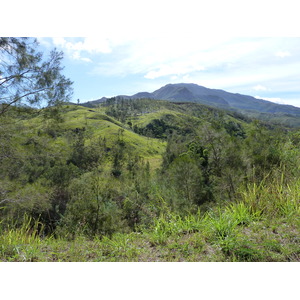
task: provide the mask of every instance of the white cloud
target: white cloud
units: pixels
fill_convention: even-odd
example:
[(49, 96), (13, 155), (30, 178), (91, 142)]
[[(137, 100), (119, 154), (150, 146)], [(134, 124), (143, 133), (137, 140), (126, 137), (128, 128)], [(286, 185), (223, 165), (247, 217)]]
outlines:
[(186, 35), (182, 36), (169, 34), (171, 35), (134, 40), (129, 43), (115, 46), (112, 50), (113, 61), (107, 55), (106, 60), (99, 63), (94, 69), (93, 73), (104, 74), (107, 76), (112, 76), (128, 74), (140, 74), (149, 79), (157, 79), (166, 76), (182, 76), (201, 71), (209, 71), (213, 68), (217, 68), (224, 67), (231, 68), (235, 66), (237, 61), (250, 54), (261, 46), (257, 41), (233, 40), (227, 37), (217, 38), (219, 37), (198, 37)]
[(282, 58), (291, 56), (291, 53), (288, 51), (279, 51), (275, 53), (275, 56)]
[(79, 58), (83, 61), (88, 62), (92, 62), (92, 60), (88, 58), (84, 57)]
[(255, 86), (254, 85), (253, 90), (258, 91), (266, 91), (269, 89), (264, 86), (259, 84)]
[(70, 57), (75, 60), (79, 60), (87, 62), (92, 62), (92, 60), (90, 58), (84, 57), (81, 56), (80, 51), (75, 51), (71, 53), (70, 52)]
[[(221, 79), (227, 81), (228, 77), (235, 78), (241, 81), (241, 72), (246, 77), (259, 77), (264, 78), (264, 76), (260, 76), (262, 68), (269, 57), (269, 53), (264, 49), (269, 49), (280, 44), (279, 40), (274, 42), (274, 40), (259, 38), (252, 38), (248, 39), (242, 38), (235, 38), (212, 36), (197, 36), (189, 34), (180, 35), (175, 32), (171, 32), (168, 34), (163, 34), (158, 36), (133, 39), (115, 34), (110, 36), (102, 34), (96, 37), (90, 37), (79, 39), (53, 38), (53, 43), (57, 46), (61, 47), (71, 58), (87, 62), (93, 61), (94, 63), (91, 73), (95, 75), (112, 76), (124, 76), (134, 74), (141, 74), (144, 78), (153, 80), (159, 78), (190, 75), (191, 80), (198, 73), (215, 74), (215, 78), (223, 72), (226, 77)], [(263, 70), (264, 75), (270, 76), (274, 76), (270, 70), (270, 65), (268, 70)], [(98, 60), (92, 54), (106, 54)], [(278, 55), (287, 55), (286, 51), (283, 53), (278, 52)], [(262, 90), (258, 85), (255, 89)], [(252, 82), (258, 82), (257, 79)]]
[(72, 39), (69, 41), (64, 38), (60, 37), (54, 37), (53, 40), (54, 45), (56, 45), (66, 49), (66, 50), (73, 51), (86, 51), (89, 53), (109, 53), (111, 52), (111, 48), (108, 39), (104, 37), (91, 37), (83, 38), (83, 40), (79, 41), (72, 41)]
[(144, 77), (148, 79), (154, 79), (165, 76), (176, 76), (178, 77), (180, 75), (187, 74), (190, 72), (198, 71), (202, 71), (206, 69), (205, 68), (201, 66), (193, 66), (188, 64), (172, 63), (169, 65), (164, 65), (160, 66), (157, 70), (153, 70), (147, 73)]
[(277, 97), (266, 97), (254, 96), (255, 98), (260, 99), (261, 99), (273, 102), (279, 104), (288, 104), (284, 99)]
[[(76, 41), (77, 39), (72, 38), (68, 39), (60, 37), (53, 37), (52, 41), (54, 45), (63, 49), (71, 58), (75, 60), (79, 60), (87, 62), (92, 62), (92, 58), (86, 57), (87, 56), (93, 54), (104, 54), (111, 53), (112, 50), (109, 39), (105, 37), (90, 37), (84, 38), (80, 41)], [(85, 57), (82, 56), (84, 52)]]
[(52, 40), (53, 44), (57, 46), (64, 47), (66, 43), (66, 40), (62, 37), (53, 37)]
[(50, 47), (52, 46), (50, 41), (46, 38), (40, 37), (38, 37), (38, 42), (42, 45), (48, 48), (52, 48)]

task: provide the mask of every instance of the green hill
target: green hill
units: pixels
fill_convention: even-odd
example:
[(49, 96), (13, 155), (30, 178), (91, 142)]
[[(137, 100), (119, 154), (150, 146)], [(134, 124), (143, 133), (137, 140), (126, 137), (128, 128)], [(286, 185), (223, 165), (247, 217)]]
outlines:
[(28, 108), (14, 108), (0, 120), (0, 194), (1, 238), (0, 259), (7, 261), (33, 260), (44, 261), (100, 261), (279, 261), (298, 261), (300, 250), (295, 237), (299, 232), (299, 173), (300, 167), (299, 132), (269, 122), (261, 122), (238, 113), (191, 102), (170, 102), (161, 100), (110, 98), (94, 107), (67, 104), (58, 109), (53, 107), (41, 111)]

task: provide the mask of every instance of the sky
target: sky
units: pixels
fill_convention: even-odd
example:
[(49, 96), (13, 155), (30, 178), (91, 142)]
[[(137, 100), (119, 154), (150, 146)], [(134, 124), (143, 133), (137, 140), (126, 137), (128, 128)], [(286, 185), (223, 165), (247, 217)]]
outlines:
[(156, 36), (132, 39), (123, 36), (119, 38), (95, 35), (83, 38), (54, 37), (50, 38), (40, 37), (39, 41), (42, 48), (47, 49), (55, 48), (64, 52), (63, 64), (65, 67), (64, 74), (74, 82), (74, 89), (73, 102), (78, 99), (82, 102), (98, 99), (104, 96), (129, 95), (144, 91), (151, 92), (169, 83), (195, 83), (209, 88), (222, 89), (230, 92), (245, 94), (283, 104), (289, 104), (300, 107), (300, 37), (236, 37), (181, 35), (174, 35)]
[[(254, 0), (250, 1), (230, 0), (171, 0), (101, 0), (69, 1), (53, 0), (42, 8), (37, 0), (19, 1), (11, 0), (6, 3), (3, 11), (14, 12), (14, 20), (21, 20), (21, 23), (13, 22), (10, 13), (1, 15), (1, 23), (10, 25), (1, 27), (0, 32), (3, 36), (31, 36), (38, 37), (41, 49), (46, 53), (55, 47), (64, 52), (64, 74), (74, 82), (73, 102), (82, 102), (119, 95), (132, 95), (139, 92), (151, 92), (169, 83), (194, 83), (210, 88), (249, 95), (283, 104), (289, 104), (300, 107), (300, 20), (298, 14), (298, 0)], [(36, 10), (28, 9), (35, 6)]]

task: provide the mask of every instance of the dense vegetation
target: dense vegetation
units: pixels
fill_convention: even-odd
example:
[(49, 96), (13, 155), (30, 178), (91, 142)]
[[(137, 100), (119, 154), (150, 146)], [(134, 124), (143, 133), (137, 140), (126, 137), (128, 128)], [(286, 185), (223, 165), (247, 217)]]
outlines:
[(196, 103), (176, 103), (146, 99), (127, 100), (120, 98), (112, 98), (95, 108), (88, 108), (77, 105), (64, 105), (59, 111), (54, 106), (40, 111), (29, 108), (13, 108), (0, 118), (0, 204), (1, 226), (0, 259), (7, 261), (160, 261), (299, 261), (300, 198), (299, 167), (299, 132), (267, 123), (259, 122), (234, 112), (227, 112)]

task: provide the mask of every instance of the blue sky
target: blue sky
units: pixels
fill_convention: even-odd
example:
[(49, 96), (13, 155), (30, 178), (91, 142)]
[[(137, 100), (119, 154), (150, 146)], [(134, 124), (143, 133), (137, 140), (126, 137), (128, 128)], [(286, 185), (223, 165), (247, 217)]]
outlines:
[(289, 104), (300, 107), (300, 38), (290, 37), (281, 38), (277, 37), (264, 38), (260, 37), (246, 37), (242, 38), (213, 36), (197, 36), (186, 34), (185, 36), (171, 35), (146, 37), (135, 39), (105, 35), (90, 36), (85, 38), (68, 38), (58, 37), (48, 38), (40, 37), (39, 42), (45, 50), (55, 47), (64, 52), (65, 56), (63, 63), (65, 67), (64, 73), (74, 82), (74, 93), (73, 102), (80, 98), (80, 102), (97, 99), (103, 96), (130, 95), (142, 91), (151, 92), (166, 84), (183, 82), (194, 83), (211, 88), (223, 89), (230, 92), (246, 94), (283, 104)]
[(74, 91), (73, 102), (78, 99), (82, 102), (95, 99), (123, 94), (130, 95), (143, 91), (151, 92), (166, 84), (183, 82), (200, 84), (209, 88), (223, 89), (230, 92), (246, 94), (280, 103), (300, 106), (300, 70), (299, 5), (297, 0), (274, 1), (268, 0), (241, 1), (237, 0), (188, 0), (182, 1), (172, 0), (99, 0), (71, 1), (52, 0), (51, 4), (42, 7), (40, 13), (28, 7), (40, 7), (38, 0), (18, 1), (13, 0), (5, 2), (5, 12), (14, 11), (14, 20), (23, 20), (26, 14), (26, 21), (19, 22), (11, 22), (11, 13), (1, 15), (2, 24), (10, 24), (1, 28), (1, 36), (38, 36), (42, 50), (47, 51), (55, 47), (64, 52), (64, 72), (74, 83)]

